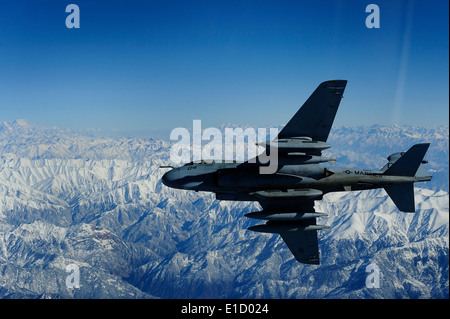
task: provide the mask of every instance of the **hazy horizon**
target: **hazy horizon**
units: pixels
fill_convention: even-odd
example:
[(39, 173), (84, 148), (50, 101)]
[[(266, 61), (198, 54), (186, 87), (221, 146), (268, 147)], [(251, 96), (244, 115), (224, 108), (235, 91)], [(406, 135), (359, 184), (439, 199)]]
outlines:
[[(71, 128), (54, 126), (48, 127), (35, 125), (27, 120), (25, 119), (18, 119), (11, 121), (4, 121), (0, 118), (0, 127), (2, 124), (13, 125), (16, 123), (21, 126), (33, 129), (44, 130), (51, 130), (55, 129), (60, 131), (98, 137), (123, 138), (149, 138), (169, 141), (171, 132), (175, 127), (171, 129), (159, 129), (153, 128), (134, 130), (119, 130), (110, 129), (110, 130), (91, 127), (93, 128), (81, 128), (77, 129)], [(419, 125), (415, 125), (405, 124), (401, 125), (395, 124), (372, 124), (370, 125), (334, 125), (331, 129), (331, 134), (335, 131), (344, 128), (350, 129), (351, 128), (355, 128), (385, 127), (424, 128), (426, 129), (449, 128), (449, 124)], [(239, 125), (235, 123), (223, 123), (217, 127), (222, 131), (229, 126), (231, 128), (240, 127), (244, 129), (249, 127), (258, 128), (258, 126), (249, 124), (243, 125)], [(286, 123), (281, 124), (276, 124), (263, 127), (268, 130), (271, 128), (282, 128)], [(202, 126), (202, 130), (206, 129), (213, 126)], [(192, 123), (191, 126), (186, 128), (188, 131), (192, 131)]]

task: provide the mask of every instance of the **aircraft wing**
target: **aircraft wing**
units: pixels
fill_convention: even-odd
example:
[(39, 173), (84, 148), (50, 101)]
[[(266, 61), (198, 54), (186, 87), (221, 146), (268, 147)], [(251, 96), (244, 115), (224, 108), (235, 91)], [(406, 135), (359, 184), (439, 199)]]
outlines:
[(264, 224), (250, 227), (249, 230), (268, 233), (278, 233), (292, 253), (298, 262), (308, 264), (320, 264), (320, 256), (319, 252), (317, 230), (329, 228), (326, 226), (316, 225), (316, 216), (325, 214), (314, 212), (314, 200), (282, 200), (276, 199), (274, 200), (260, 200), (263, 211), (246, 215), (247, 217), (263, 219), (270, 219)]
[[(278, 157), (293, 162), (304, 163), (311, 156), (321, 156), (322, 150), (332, 146), (326, 143), (347, 83), (347, 80), (329, 80), (321, 83), (302, 106), (284, 127), (273, 141), (266, 143), (257, 143), (264, 146), (268, 152), (269, 146), (276, 142), (276, 147), (279, 154)], [(259, 163), (259, 157), (250, 159), (247, 163)], [(298, 155), (288, 155), (289, 153)], [(298, 138), (304, 138), (300, 141)], [(305, 141), (305, 138), (311, 139)]]
[(307, 231), (298, 230), (296, 231), (291, 231), (281, 232), (280, 234), (282, 238), (298, 262), (310, 264), (320, 264), (320, 261), (318, 243), (317, 230)]
[(282, 139), (296, 137), (309, 137), (314, 141), (326, 142), (334, 120), (347, 83), (347, 80), (330, 80), (320, 84), (308, 99), (292, 118), (280, 132), (277, 138)]

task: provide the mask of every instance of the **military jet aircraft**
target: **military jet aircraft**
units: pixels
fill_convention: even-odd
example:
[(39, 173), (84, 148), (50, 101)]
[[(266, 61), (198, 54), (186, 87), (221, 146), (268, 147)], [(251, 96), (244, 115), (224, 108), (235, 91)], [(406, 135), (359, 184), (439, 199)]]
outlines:
[(250, 218), (265, 220), (265, 224), (253, 226), (247, 229), (258, 232), (280, 234), (297, 261), (307, 264), (320, 264), (317, 230), (329, 229), (324, 225), (317, 225), (316, 219), (327, 215), (314, 209), (314, 201), (321, 200), (326, 192), (355, 191), (379, 188), (384, 188), (399, 210), (403, 212), (415, 212), (413, 183), (432, 180), (421, 165), (426, 163), (424, 157), (429, 145), (428, 143), (413, 145), (408, 151), (391, 154), (388, 158), (388, 162), (383, 168), (376, 170), (331, 167), (322, 164), (336, 160), (322, 155), (322, 151), (331, 147), (327, 140), (347, 82), (346, 80), (332, 80), (321, 83), (274, 140), (263, 143), (265, 147), (272, 146), (278, 153), (278, 165), (275, 174), (260, 174), (259, 167), (264, 164), (258, 161), (237, 163), (211, 162), (189, 163), (171, 170), (163, 175), (162, 181), (166, 186), (187, 190), (215, 192), (217, 200), (248, 201), (258, 201), (263, 210), (244, 215)]

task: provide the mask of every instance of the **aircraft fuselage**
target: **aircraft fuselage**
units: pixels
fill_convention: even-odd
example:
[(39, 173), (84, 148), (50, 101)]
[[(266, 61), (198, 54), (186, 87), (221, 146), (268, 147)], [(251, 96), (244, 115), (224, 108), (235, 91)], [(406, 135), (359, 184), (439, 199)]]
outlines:
[(252, 167), (246, 164), (245, 168), (239, 168), (243, 163), (191, 163), (184, 166), (176, 168), (164, 174), (162, 180), (165, 185), (175, 188), (189, 190), (215, 192), (221, 200), (224, 195), (228, 195), (229, 199), (243, 200), (241, 195), (247, 194), (245, 200), (255, 200), (254, 195), (247, 195), (258, 191), (293, 189), (311, 189), (320, 190), (324, 194), (330, 192), (362, 190), (387, 187), (397, 184), (416, 182), (430, 180), (426, 178), (403, 176), (389, 176), (378, 170), (373, 170), (338, 167), (331, 167), (320, 164), (285, 165), (275, 174), (260, 174), (256, 165)]

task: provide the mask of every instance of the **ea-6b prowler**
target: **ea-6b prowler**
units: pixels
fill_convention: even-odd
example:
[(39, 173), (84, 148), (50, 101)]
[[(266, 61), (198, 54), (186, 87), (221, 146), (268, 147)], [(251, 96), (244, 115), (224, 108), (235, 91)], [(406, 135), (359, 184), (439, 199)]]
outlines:
[(250, 201), (259, 201), (263, 211), (253, 212), (244, 216), (267, 221), (265, 223), (248, 228), (254, 232), (279, 233), (299, 263), (320, 264), (317, 231), (328, 229), (327, 226), (316, 224), (316, 219), (327, 214), (314, 211), (314, 200), (321, 200), (324, 194), (331, 192), (365, 190), (379, 188), (384, 188), (399, 210), (403, 212), (415, 212), (413, 183), (432, 180), (421, 165), (425, 163), (424, 156), (429, 146), (428, 143), (414, 145), (408, 151), (391, 154), (388, 158), (388, 163), (379, 170), (372, 170), (330, 167), (321, 164), (335, 159), (322, 157), (322, 151), (330, 147), (327, 139), (347, 83), (346, 79), (322, 82), (273, 141), (265, 143), (265, 147), (272, 146), (278, 153), (278, 165), (275, 173), (268, 175), (260, 174), (260, 167), (266, 165), (259, 161), (248, 161), (241, 163), (189, 163), (171, 170), (163, 175), (162, 182), (167, 186), (180, 189), (215, 192), (217, 200)]

